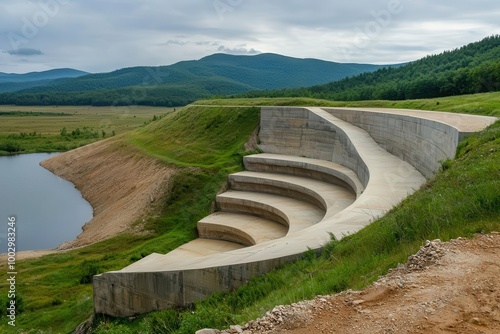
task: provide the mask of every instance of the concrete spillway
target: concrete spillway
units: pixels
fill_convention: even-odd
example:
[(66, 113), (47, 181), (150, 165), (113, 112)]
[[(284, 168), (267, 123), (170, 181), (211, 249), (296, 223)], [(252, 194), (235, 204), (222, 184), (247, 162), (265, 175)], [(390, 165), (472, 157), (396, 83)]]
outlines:
[(96, 313), (121, 317), (190, 304), (214, 292), (232, 290), (242, 285), (250, 278), (297, 259), (308, 249), (319, 249), (334, 235), (339, 239), (345, 235), (355, 233), (385, 213), (418, 188), (439, 170), (440, 161), (454, 157), (458, 142), (466, 135), (480, 130), (494, 122), (496, 118), (422, 111), (332, 108), (291, 108), (265, 107), (261, 113), (260, 148), (266, 153), (244, 157), (245, 171), (229, 177), (230, 190), (216, 197), (219, 211), (198, 222), (199, 238), (167, 254), (153, 254), (119, 271), (105, 273), (94, 277), (94, 307)]

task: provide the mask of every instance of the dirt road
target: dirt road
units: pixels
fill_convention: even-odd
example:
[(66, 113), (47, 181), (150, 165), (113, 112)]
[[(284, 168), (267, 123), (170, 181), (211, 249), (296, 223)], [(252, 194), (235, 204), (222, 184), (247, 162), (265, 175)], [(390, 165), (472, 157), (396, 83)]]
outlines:
[(416, 254), (410, 258), (408, 263), (400, 266), (362, 291), (349, 291), (333, 296), (320, 296), (311, 301), (307, 301), (288, 306), (278, 306), (263, 318), (251, 322), (245, 327), (234, 326), (229, 330), (215, 333), (286, 333), (293, 334), (330, 333), (368, 334), (405, 333), (429, 333), (442, 334), (446, 333), (495, 334), (500, 333), (500, 233), (494, 233), (487, 235), (479, 235), (472, 239), (459, 239), (444, 243), (437, 241), (429, 242)]

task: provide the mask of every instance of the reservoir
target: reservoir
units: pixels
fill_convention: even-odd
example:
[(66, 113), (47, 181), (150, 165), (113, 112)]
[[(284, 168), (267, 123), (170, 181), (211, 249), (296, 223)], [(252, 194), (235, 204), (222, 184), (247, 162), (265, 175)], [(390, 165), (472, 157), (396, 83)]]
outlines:
[(93, 218), (93, 209), (73, 184), (58, 177), (39, 165), (40, 162), (55, 154), (40, 153), (23, 155), (0, 157), (0, 253), (5, 253), (7, 249), (7, 238), (8, 218), (12, 216), (16, 217), (16, 251), (29, 250), (49, 249), (54, 248), (63, 243), (74, 239), (81, 233), (83, 225)]

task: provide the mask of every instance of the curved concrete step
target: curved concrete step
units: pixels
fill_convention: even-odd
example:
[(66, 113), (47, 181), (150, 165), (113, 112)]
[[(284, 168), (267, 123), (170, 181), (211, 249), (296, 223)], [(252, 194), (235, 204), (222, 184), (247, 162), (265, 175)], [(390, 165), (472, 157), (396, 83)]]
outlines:
[(240, 249), (246, 247), (240, 244), (221, 240), (216, 240), (199, 238), (185, 244), (166, 254), (153, 253), (134, 263), (123, 269), (134, 271), (139, 271), (150, 266), (152, 264), (160, 262), (166, 265), (174, 265), (180, 261), (186, 261), (199, 259), (208, 256), (220, 253), (228, 252)]
[(230, 187), (232, 190), (249, 191), (273, 194), (293, 198), (310, 203), (331, 214), (337, 213), (354, 203), (356, 197), (354, 193), (342, 186), (298, 176), (272, 173), (254, 172), (245, 171), (230, 175), (229, 178)]
[(276, 195), (261, 193), (230, 190), (217, 196), (217, 204), (222, 211), (228, 212), (245, 213), (273, 220), (282, 224), (289, 228), (288, 233), (293, 233), (312, 226), (323, 219), (326, 212), (314, 205), (295, 199)]
[(248, 171), (286, 174), (298, 176), (343, 186), (353, 191), (358, 196), (363, 192), (364, 188), (356, 173), (347, 167), (334, 162), (295, 156), (265, 153), (246, 156), (243, 158), (245, 169)]
[(283, 237), (287, 234), (288, 228), (281, 224), (272, 220), (246, 214), (233, 213), (227, 212), (218, 212), (204, 218), (198, 222), (197, 226), (199, 237), (206, 239), (222, 240), (240, 244), (246, 246), (250, 246), (275, 239)]

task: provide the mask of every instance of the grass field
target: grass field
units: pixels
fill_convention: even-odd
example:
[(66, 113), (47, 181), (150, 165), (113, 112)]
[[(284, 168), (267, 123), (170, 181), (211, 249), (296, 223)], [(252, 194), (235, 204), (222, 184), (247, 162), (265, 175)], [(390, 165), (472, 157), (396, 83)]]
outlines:
[[(459, 147), (457, 160), (444, 164), (444, 170), (422, 188), (383, 218), (354, 235), (328, 244), (320, 257), (308, 253), (305, 259), (268, 274), (256, 278), (231, 294), (213, 296), (189, 309), (156, 312), (133, 319), (95, 319), (95, 333), (190, 333), (205, 327), (220, 328), (254, 319), (278, 304), (291, 303), (320, 294), (327, 294), (350, 288), (362, 288), (412, 254), (428, 239), (447, 239), (500, 229), (500, 182), (498, 166), (500, 150), (500, 122), (488, 129), (470, 138)], [(20, 261), (17, 287), (24, 304), (24, 312), (17, 317), (18, 325), (14, 331), (6, 325), (4, 312), (0, 318), (0, 333), (68, 333), (92, 314), (92, 288), (88, 281), (92, 274), (121, 268), (153, 252), (163, 253), (195, 237), (196, 220), (209, 213), (216, 194), (224, 183), (228, 173), (241, 168), (241, 156), (245, 154), (241, 145), (258, 124), (258, 108), (222, 108), (217, 105), (237, 105), (235, 100), (199, 101), (200, 105), (212, 103), (214, 107), (189, 107), (166, 116), (162, 119), (125, 135), (124, 142), (162, 160), (179, 166), (196, 165), (195, 169), (189, 168), (175, 176), (171, 192), (167, 197), (160, 216), (148, 218), (148, 228), (155, 233), (145, 236), (124, 234), (101, 243), (63, 254), (51, 255), (36, 259)], [(475, 96), (448, 98), (445, 108), (498, 115), (498, 95), (483, 94)], [(302, 104), (296, 99), (241, 101), (241, 105), (279, 104), (283, 105), (322, 105), (323, 101), (303, 99)], [(5, 304), (7, 282), (0, 281), (0, 307)], [(434, 100), (417, 101), (423, 106), (434, 104), (444, 107), (445, 101), (440, 99), (439, 104)], [(5, 264), (0, 264), (0, 270), (6, 272)], [(241, 127), (234, 123), (237, 118), (242, 123)]]
[(144, 125), (152, 120), (172, 112), (174, 108), (163, 108), (136, 106), (130, 107), (92, 107), (88, 106), (80, 107), (53, 107), (0, 106), (0, 155), (27, 153), (65, 151), (132, 130)]

